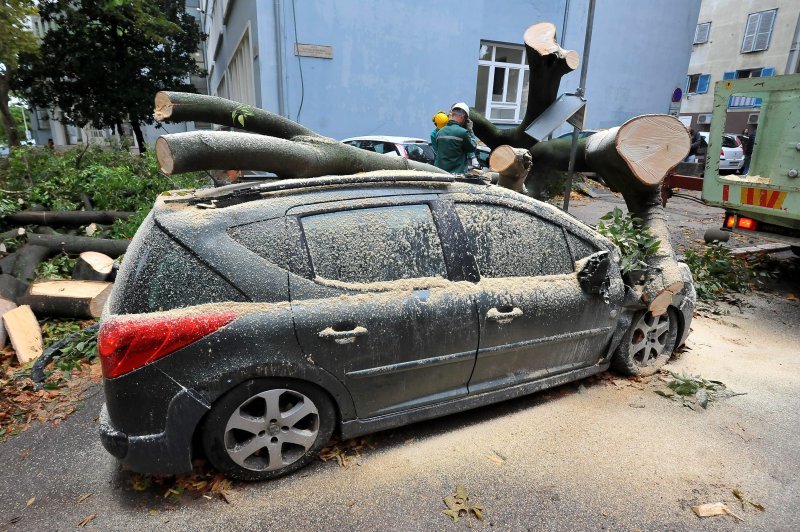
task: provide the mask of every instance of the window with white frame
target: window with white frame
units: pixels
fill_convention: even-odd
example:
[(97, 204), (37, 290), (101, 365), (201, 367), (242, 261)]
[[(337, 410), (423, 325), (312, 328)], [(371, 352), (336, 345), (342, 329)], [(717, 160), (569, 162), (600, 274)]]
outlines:
[(700, 44), (707, 43), (709, 38), (710, 30), (711, 26), (711, 22), (706, 22), (704, 23), (697, 24), (693, 44)]
[(234, 54), (229, 62), (227, 80), (229, 99), (250, 105), (256, 106), (253, 66), (249, 31), (249, 27), (245, 31)]
[(744, 36), (741, 49), (741, 53), (747, 53), (768, 50), (777, 12), (777, 9), (748, 14)]
[(525, 57), (524, 47), (519, 46), (481, 41), (478, 65), (478, 77), (476, 89), (475, 108), (493, 122), (502, 123), (520, 123), (525, 113), (528, 96), (528, 85), (529, 71)]
[(710, 74), (692, 74), (687, 77), (687, 82), (685, 92), (688, 94), (703, 94), (708, 92), (710, 81)]

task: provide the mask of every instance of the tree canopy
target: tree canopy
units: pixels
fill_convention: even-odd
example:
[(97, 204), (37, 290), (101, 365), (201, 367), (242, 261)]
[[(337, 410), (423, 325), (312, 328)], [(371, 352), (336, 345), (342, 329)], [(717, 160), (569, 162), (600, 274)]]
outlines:
[(66, 122), (82, 127), (91, 122), (96, 127), (110, 127), (122, 132), (121, 126), (126, 120), (130, 122), (140, 147), (144, 149), (141, 123), (152, 124), (152, 103), (155, 93), (161, 90), (196, 91), (187, 78), (191, 75), (203, 75), (195, 60), (202, 35), (195, 18), (186, 12), (185, 0), (39, 0), (39, 13), (43, 21), (53, 25), (42, 39), (38, 56), (22, 54), (16, 87), (37, 107), (60, 107)]
[(28, 29), (28, 16), (35, 15), (36, 10), (31, 0), (3, 0), (0, 4), (0, 59), (0, 116), (4, 133), (10, 146), (19, 145), (20, 139), (14, 114), (9, 110), (9, 95), (10, 87), (17, 71), (19, 56), (23, 54), (34, 58), (37, 47), (37, 38)]

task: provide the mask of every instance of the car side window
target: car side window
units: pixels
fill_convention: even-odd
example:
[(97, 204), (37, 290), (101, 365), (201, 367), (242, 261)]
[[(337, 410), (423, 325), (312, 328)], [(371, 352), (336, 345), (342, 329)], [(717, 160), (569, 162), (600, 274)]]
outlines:
[(462, 203), (455, 206), (456, 211), (462, 223), (482, 277), (497, 278), (554, 275), (574, 272), (574, 265), (561, 227), (534, 215), (497, 205), (475, 204)]
[(446, 277), (446, 268), (440, 240), (430, 209), (427, 205), (406, 205), (400, 206), (360, 209), (305, 216), (301, 221), (315, 275), (320, 278), (355, 283), (369, 283), (390, 281), (409, 278)]
[(598, 247), (587, 240), (572, 233), (568, 232), (569, 243), (574, 255), (574, 260), (578, 261), (595, 253), (600, 250)]

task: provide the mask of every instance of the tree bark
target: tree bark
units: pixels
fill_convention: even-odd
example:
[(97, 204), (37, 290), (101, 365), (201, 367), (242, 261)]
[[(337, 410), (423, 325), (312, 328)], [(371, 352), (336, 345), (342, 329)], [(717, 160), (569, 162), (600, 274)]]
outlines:
[(138, 145), (140, 155), (146, 153), (147, 149), (140, 123), (137, 119), (131, 119), (130, 121), (135, 138)]
[(130, 242), (127, 240), (117, 240), (86, 237), (67, 235), (51, 235), (29, 234), (29, 243), (44, 247), (50, 250), (60, 251), (73, 254), (78, 254), (87, 251), (94, 251), (108, 255), (112, 257), (117, 257), (125, 253)]
[(6, 221), (24, 225), (78, 226), (92, 224), (90, 223), (111, 224), (116, 220), (130, 217), (136, 213), (121, 211), (19, 211), (5, 216)]
[(0, 119), (1, 117), (6, 131), (8, 147), (18, 147), (20, 144), (20, 138), (17, 131), (17, 125), (16, 121), (11, 113), (9, 106), (9, 81), (11, 73), (7, 71), (2, 75), (0, 75)]
[(298, 136), (309, 137), (316, 137), (321, 135), (293, 121), (273, 113), (237, 102), (219, 97), (190, 93), (163, 91), (156, 94), (154, 116), (155, 120), (180, 122), (189, 121), (202, 121), (287, 140)]
[(530, 26), (526, 31), (524, 37), (526, 56), (529, 67), (529, 86), (526, 111), (521, 124), (514, 128), (506, 129), (497, 128), (494, 124), (475, 109), (469, 110), (475, 135), (493, 150), (503, 144), (518, 148), (529, 148), (536, 144), (536, 140), (525, 133), (525, 129), (557, 99), (561, 77), (577, 68), (580, 60), (577, 52), (564, 50), (556, 42), (556, 27), (547, 21)]
[(29, 243), (22, 246), (19, 250), (15, 252), (16, 259), (12, 270), (14, 277), (24, 282), (29, 282), (34, 279), (37, 266), (44, 260), (52, 254), (52, 249), (43, 246), (31, 244), (30, 240), (32, 236), (45, 236), (43, 235), (29, 235)]
[(0, 275), (0, 298), (16, 302), (22, 295), (24, 295), (28, 288), (28, 283), (21, 281), (12, 275), (4, 273)]
[(103, 306), (109, 295), (112, 287), (112, 283), (102, 282), (65, 280), (63, 281), (41, 281), (32, 284), (26, 294), (21, 298), (21, 302), (30, 306), (34, 313), (39, 316), (75, 318), (79, 319), (100, 317)]
[(382, 170), (416, 170), (447, 174), (442, 170), (430, 165), (395, 156), (373, 153), (321, 136), (298, 137), (288, 140), (249, 133), (227, 132), (195, 131), (161, 136), (156, 143), (156, 153), (162, 171), (168, 175), (187, 172), (205, 170), (234, 169), (268, 171), (285, 178), (306, 178), (334, 174), (346, 174)]

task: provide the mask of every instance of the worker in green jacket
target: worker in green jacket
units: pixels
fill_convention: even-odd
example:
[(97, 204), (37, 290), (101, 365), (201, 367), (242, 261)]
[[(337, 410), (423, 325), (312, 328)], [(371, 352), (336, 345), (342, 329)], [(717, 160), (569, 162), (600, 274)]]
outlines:
[(435, 166), (451, 173), (465, 173), (467, 169), (468, 158), (470, 154), (474, 153), (477, 144), (475, 139), (465, 127), (469, 114), (469, 108), (465, 103), (459, 102), (452, 106), (447, 125), (440, 129), (433, 140), (433, 148), (436, 153)]

